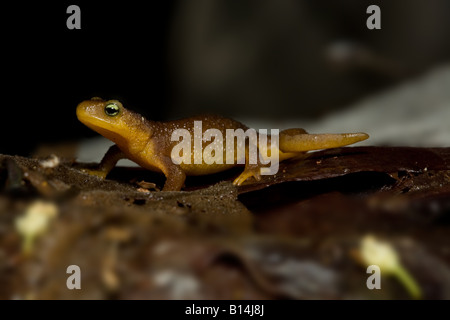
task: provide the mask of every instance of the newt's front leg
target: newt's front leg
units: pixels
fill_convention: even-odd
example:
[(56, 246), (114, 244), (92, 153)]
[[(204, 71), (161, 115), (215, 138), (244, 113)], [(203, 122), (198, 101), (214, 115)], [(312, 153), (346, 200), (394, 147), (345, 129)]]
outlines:
[(166, 177), (166, 180), (162, 191), (180, 191), (184, 184), (186, 177), (186, 175), (179, 165), (173, 163), (171, 158), (164, 158), (160, 160), (159, 167)]
[(104, 179), (108, 174), (115, 166), (120, 159), (126, 158), (126, 155), (121, 151), (117, 145), (114, 145), (110, 147), (98, 166), (94, 169), (83, 169), (81, 170), (89, 174), (98, 176)]

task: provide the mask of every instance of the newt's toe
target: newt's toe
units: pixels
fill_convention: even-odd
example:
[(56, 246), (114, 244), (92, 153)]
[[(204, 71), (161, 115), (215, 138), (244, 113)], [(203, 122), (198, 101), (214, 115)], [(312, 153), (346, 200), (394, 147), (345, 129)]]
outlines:
[(253, 177), (258, 181), (262, 180), (261, 179), (260, 170), (259, 168), (257, 169), (247, 169), (242, 172), (233, 182), (233, 184), (239, 186), (243, 184), (246, 180), (252, 177)]
[(107, 175), (107, 172), (100, 170), (91, 169), (87, 169), (83, 168), (81, 171), (90, 175), (98, 176), (99, 177), (103, 179), (105, 179)]

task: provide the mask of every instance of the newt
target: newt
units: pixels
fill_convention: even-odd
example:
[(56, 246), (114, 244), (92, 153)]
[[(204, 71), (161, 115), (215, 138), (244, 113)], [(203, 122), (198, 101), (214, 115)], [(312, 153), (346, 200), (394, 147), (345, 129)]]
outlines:
[[(163, 173), (167, 177), (162, 191), (179, 191), (184, 185), (186, 176), (206, 175), (223, 171), (244, 163), (237, 159), (237, 151), (233, 163), (226, 162), (220, 163), (193, 162), (188, 163), (182, 162), (177, 164), (171, 159), (172, 150), (179, 141), (172, 141), (172, 133), (177, 129), (185, 129), (194, 136), (195, 124), (201, 121), (203, 134), (207, 129), (217, 129), (225, 136), (227, 129), (241, 129), (245, 131), (249, 128), (243, 124), (232, 119), (214, 115), (197, 116), (178, 120), (162, 122), (148, 120), (136, 112), (127, 109), (117, 100), (104, 100), (96, 97), (82, 102), (77, 106), (76, 113), (79, 120), (88, 127), (115, 143), (106, 153), (97, 168), (93, 170), (84, 170), (89, 173), (100, 177), (104, 179), (120, 159), (127, 158), (133, 161), (142, 167), (149, 170)], [(369, 138), (367, 133), (319, 134), (309, 134), (303, 129), (287, 129), (280, 132), (278, 136), (278, 159), (281, 161), (303, 155), (308, 151), (340, 147), (358, 142)], [(245, 167), (243, 172), (234, 180), (233, 184), (240, 185), (252, 177), (260, 181), (260, 169), (268, 165), (258, 161), (258, 163), (249, 163), (249, 145), (245, 143)], [(192, 157), (195, 158), (195, 153), (202, 152), (207, 145), (203, 142), (201, 148), (196, 150), (192, 144)], [(268, 134), (268, 142), (272, 139)], [(226, 149), (226, 143), (222, 147)]]

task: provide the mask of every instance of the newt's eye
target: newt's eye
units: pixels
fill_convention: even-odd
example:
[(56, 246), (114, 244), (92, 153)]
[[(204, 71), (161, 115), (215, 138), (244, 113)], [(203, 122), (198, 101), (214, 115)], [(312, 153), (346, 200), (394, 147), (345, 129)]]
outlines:
[(120, 108), (117, 104), (113, 103), (110, 103), (106, 105), (104, 110), (106, 114), (107, 115), (111, 117), (117, 116), (119, 113), (120, 112)]

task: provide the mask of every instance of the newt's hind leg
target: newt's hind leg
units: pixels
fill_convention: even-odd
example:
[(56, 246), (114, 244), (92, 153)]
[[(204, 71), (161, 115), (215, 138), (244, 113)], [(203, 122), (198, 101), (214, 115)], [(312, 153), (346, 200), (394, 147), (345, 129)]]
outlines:
[(256, 181), (260, 181), (261, 179), (261, 168), (266, 166), (265, 165), (261, 163), (260, 159), (261, 157), (259, 148), (257, 148), (258, 152), (257, 155), (257, 159), (256, 163), (250, 163), (249, 148), (246, 148), (245, 153), (245, 168), (243, 172), (233, 181), (233, 184), (239, 186), (243, 184), (247, 179), (254, 177)]
[[(257, 181), (261, 181), (261, 168), (267, 167), (269, 165), (264, 165), (259, 163), (257, 164), (246, 164), (244, 171), (233, 181), (233, 184), (239, 186), (243, 183), (248, 179), (254, 177)], [(279, 162), (289, 159), (294, 158), (299, 159), (306, 158), (307, 154), (305, 152), (287, 153), (279, 151)]]
[(257, 181), (261, 180), (261, 175), (260, 171), (261, 167), (259, 164), (246, 164), (244, 171), (233, 181), (233, 184), (239, 186), (248, 179), (252, 177), (254, 177)]
[[(246, 148), (245, 160), (245, 168), (243, 172), (233, 181), (233, 184), (238, 186), (242, 185), (245, 181), (253, 177), (257, 181), (261, 181), (261, 175), (274, 174), (278, 171), (278, 166), (279, 162), (293, 157), (299, 153), (284, 153), (278, 149), (278, 140), (274, 147), (272, 139), (271, 135), (269, 137), (268, 143), (270, 143), (270, 148), (264, 147), (262, 151), (260, 148), (260, 145), (257, 146), (258, 154), (256, 163), (251, 163), (249, 155), (249, 148)], [(305, 131), (301, 129), (298, 129), (302, 131), (296, 133), (304, 133)], [(271, 154), (276, 151), (277, 155)], [(267, 142), (263, 142), (264, 145)], [(266, 170), (265, 172), (261, 170)]]

